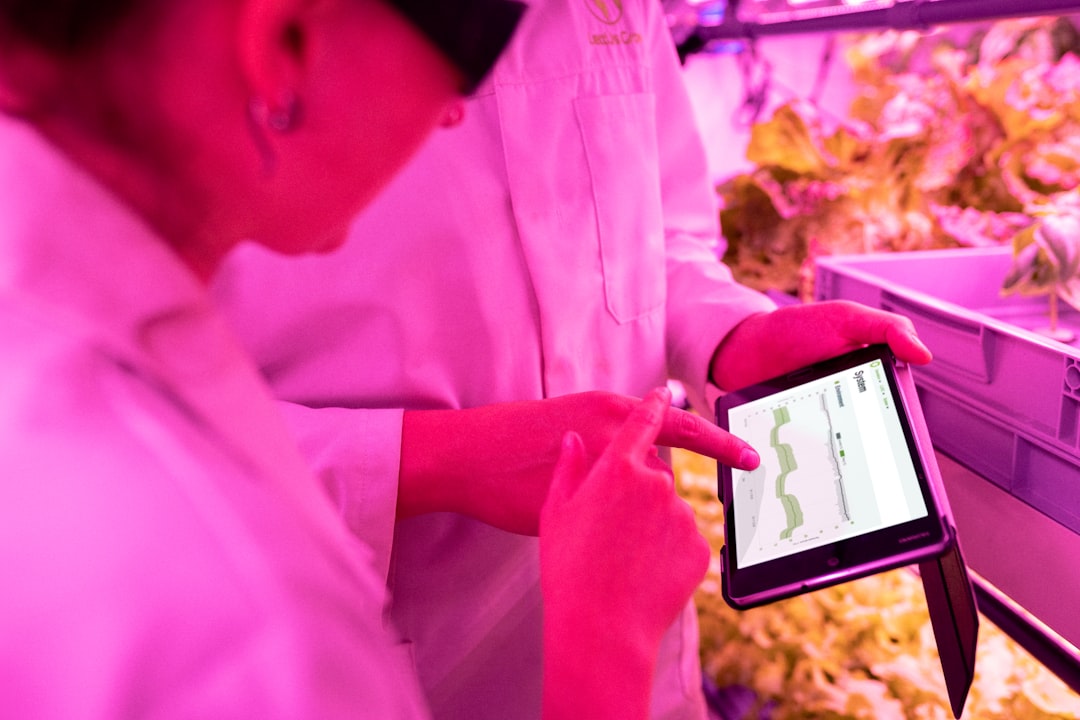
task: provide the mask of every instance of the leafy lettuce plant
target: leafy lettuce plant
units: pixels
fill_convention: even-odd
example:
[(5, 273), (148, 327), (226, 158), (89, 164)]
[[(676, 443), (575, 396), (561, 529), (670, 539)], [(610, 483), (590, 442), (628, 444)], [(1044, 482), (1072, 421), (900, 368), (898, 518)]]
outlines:
[(846, 119), (828, 126), (809, 103), (793, 100), (753, 127), (746, 155), (755, 167), (720, 184), (721, 222), (728, 247), (724, 258), (740, 281), (760, 289), (775, 289), (811, 297), (813, 259), (820, 255), (1005, 244), (1077, 189), (1080, 180), (1080, 61), (1071, 50), (1078, 46), (1076, 28), (1065, 18), (998, 22), (962, 47), (950, 34), (884, 33), (851, 38), (845, 54), (859, 91)]
[(1072, 342), (1076, 334), (1058, 324), (1058, 298), (1080, 310), (1080, 206), (1056, 208), (1013, 237), (1013, 261), (1003, 283), (1002, 294), (1048, 295), (1048, 327), (1036, 331), (1063, 342)]

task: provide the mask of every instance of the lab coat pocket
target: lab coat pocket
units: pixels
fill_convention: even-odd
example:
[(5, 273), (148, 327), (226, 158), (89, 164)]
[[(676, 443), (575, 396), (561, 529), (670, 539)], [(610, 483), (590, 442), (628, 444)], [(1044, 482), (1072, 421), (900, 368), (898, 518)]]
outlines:
[(618, 323), (627, 323), (659, 311), (664, 305), (666, 285), (659, 159), (655, 121), (655, 96), (647, 93), (575, 98), (575, 107), (590, 175), (607, 309)]

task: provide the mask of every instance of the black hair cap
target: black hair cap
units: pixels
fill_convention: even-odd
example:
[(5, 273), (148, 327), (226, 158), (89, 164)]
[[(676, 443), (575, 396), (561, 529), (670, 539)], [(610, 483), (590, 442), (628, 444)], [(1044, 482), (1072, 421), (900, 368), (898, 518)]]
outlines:
[(526, 8), (525, 4), (516, 0), (388, 0), (419, 29), (464, 73), (467, 83), (466, 92), (472, 92), (490, 71), (511, 38)]

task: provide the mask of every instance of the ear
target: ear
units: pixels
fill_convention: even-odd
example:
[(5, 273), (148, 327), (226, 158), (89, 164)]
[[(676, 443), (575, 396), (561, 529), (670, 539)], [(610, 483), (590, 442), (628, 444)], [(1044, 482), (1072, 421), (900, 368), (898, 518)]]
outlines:
[(295, 92), (302, 78), (307, 59), (306, 55), (312, 6), (312, 0), (242, 0), (237, 22), (239, 64), (251, 96), (272, 104), (280, 103)]

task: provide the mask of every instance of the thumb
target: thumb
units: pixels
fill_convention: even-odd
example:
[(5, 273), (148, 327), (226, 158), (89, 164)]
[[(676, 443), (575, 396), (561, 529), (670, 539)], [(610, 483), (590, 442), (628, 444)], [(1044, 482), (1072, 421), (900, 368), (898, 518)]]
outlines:
[(588, 466), (583, 441), (580, 435), (574, 431), (569, 431), (564, 434), (559, 457), (554, 469), (548, 496), (548, 504), (557, 507), (564, 505), (572, 499), (588, 474)]

